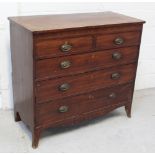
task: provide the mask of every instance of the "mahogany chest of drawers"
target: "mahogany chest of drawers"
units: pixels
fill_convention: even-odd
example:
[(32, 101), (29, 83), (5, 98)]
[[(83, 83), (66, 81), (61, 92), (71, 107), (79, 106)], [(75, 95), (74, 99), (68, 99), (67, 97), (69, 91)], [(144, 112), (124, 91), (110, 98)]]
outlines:
[(13, 92), (15, 121), (23, 121), (29, 127), (32, 132), (33, 138), (32, 147), (37, 148), (40, 135), (43, 130), (50, 127), (58, 127), (77, 124), (85, 120), (92, 119), (103, 115), (119, 107), (124, 106), (128, 117), (131, 115), (131, 109), (133, 92), (140, 45), (142, 30), (144, 21), (112, 12), (104, 12), (100, 13), (95, 13), (60, 15), (27, 16), (23, 17), (10, 17), (11, 53), (12, 51)]

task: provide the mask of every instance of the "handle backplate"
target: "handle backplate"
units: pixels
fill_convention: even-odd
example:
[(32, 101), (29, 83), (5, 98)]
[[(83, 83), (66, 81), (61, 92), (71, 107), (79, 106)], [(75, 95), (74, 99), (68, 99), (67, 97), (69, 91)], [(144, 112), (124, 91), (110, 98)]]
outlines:
[(116, 98), (116, 93), (112, 92), (113, 93), (109, 94), (109, 98), (112, 99)]
[(119, 52), (115, 52), (112, 54), (112, 58), (115, 60), (118, 60), (122, 58), (122, 54)]
[(71, 86), (67, 83), (63, 83), (65, 84), (60, 85), (59, 90), (62, 91), (67, 91), (70, 87)]
[(68, 111), (68, 106), (60, 106), (58, 110), (59, 110), (60, 113), (64, 113)]
[(71, 50), (72, 46), (73, 45), (68, 44), (68, 42), (66, 42), (62, 45), (61, 46), (61, 51), (64, 52), (69, 52)]
[(62, 61), (60, 64), (61, 68), (63, 69), (68, 68), (71, 66), (71, 62), (67, 60), (66, 61)]
[(121, 75), (119, 74), (121, 73), (115, 72), (117, 73), (113, 73), (111, 76), (111, 78), (115, 80), (115, 79), (119, 79)]
[(124, 39), (122, 37), (118, 37), (114, 39), (114, 43), (117, 45), (122, 45), (124, 43)]

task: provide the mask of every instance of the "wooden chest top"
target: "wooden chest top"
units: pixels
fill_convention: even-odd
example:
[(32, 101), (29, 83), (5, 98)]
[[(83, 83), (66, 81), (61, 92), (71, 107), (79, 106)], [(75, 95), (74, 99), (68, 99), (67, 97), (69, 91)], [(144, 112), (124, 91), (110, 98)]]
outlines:
[(126, 16), (121, 14), (110, 12), (99, 12), (95, 13), (84, 13), (74, 14), (54, 15), (45, 15), (27, 16), (9, 17), (9, 21), (10, 20), (16, 23), (30, 31), (34, 33), (39, 33), (43, 32), (48, 31), (48, 32), (59, 31), (63, 29), (73, 29), (78, 28), (83, 29), (87, 28), (100, 27), (105, 27), (108, 25), (114, 26), (122, 24), (127, 25), (127, 24), (144, 23), (144, 22), (145, 21), (134, 18)]

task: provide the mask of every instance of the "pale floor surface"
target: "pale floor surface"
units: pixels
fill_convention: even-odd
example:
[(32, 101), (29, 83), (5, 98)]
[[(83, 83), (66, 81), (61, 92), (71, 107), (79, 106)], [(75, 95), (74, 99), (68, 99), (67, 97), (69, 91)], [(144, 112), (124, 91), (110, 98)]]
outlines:
[(0, 152), (155, 152), (155, 88), (153, 89), (148, 89), (137, 91), (134, 94), (133, 106), (132, 111), (132, 118), (128, 118), (123, 107), (117, 109), (105, 116), (81, 125), (73, 127), (61, 129), (49, 129), (42, 134), (39, 145), (38, 149), (31, 149), (31, 134), (29, 130), (25, 126), (22, 122), (18, 123), (15, 123), (13, 117), (13, 111), (0, 111)]

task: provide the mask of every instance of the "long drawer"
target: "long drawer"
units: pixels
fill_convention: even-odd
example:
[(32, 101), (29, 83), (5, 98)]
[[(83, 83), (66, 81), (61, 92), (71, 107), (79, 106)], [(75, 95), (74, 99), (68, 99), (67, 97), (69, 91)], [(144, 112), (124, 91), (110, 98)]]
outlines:
[(69, 117), (75, 117), (81, 114), (82, 114), (93, 111), (100, 108), (109, 107), (119, 104), (126, 105), (124, 104), (132, 100), (132, 95), (133, 83), (129, 84), (123, 85), (120, 86), (116, 86), (111, 88), (102, 89), (88, 93), (71, 97), (56, 100), (52, 102), (52, 101), (48, 103), (43, 103), (37, 106), (37, 123), (40, 124), (45, 124), (49, 122), (54, 122), (63, 120)]
[(106, 69), (87, 73), (83, 74), (80, 74), (73, 76), (64, 77), (51, 80), (47, 80), (38, 82), (36, 82), (35, 95), (36, 93), (36, 102), (43, 102), (69, 96), (80, 94), (103, 88), (112, 86), (122, 84), (133, 81), (135, 78), (136, 67), (136, 63), (132, 63), (134, 64), (119, 66), (115, 67)]
[(106, 50), (92, 53), (88, 53), (80, 55), (73, 55), (64, 57), (49, 59), (45, 59), (37, 61), (36, 62), (36, 79), (39, 80), (49, 78), (60, 77), (68, 75), (74, 75), (72, 74), (82, 73), (95, 70), (101, 69), (118, 65), (126, 64), (131, 63), (136, 61), (138, 56), (138, 46), (134, 46), (132, 47), (122, 48), (110, 50)]

